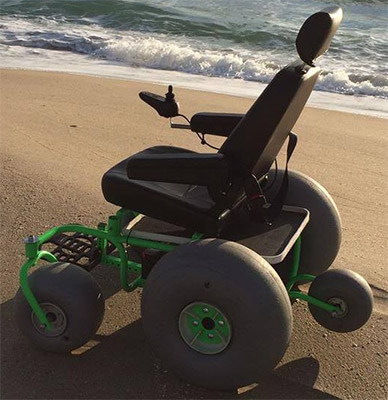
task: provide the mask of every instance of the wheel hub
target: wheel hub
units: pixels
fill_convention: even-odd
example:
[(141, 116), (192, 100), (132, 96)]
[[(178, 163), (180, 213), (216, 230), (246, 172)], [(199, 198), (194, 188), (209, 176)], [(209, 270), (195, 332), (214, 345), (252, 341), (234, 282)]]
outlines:
[(34, 328), (41, 334), (45, 336), (51, 337), (55, 337), (61, 335), (65, 331), (67, 324), (67, 320), (65, 315), (63, 311), (57, 306), (51, 303), (41, 303), (40, 306), (45, 314), (52, 328), (49, 331), (45, 326), (41, 324), (34, 312), (32, 312), (31, 317)]
[(336, 306), (340, 308), (340, 310), (338, 311), (333, 312), (332, 315), (335, 318), (341, 318), (345, 316), (348, 312), (348, 308), (347, 303), (343, 300), (339, 298), (332, 298), (328, 300), (329, 305), (330, 304)]
[(187, 345), (198, 352), (204, 354), (216, 354), (221, 352), (229, 345), (232, 334), (231, 324), (225, 315), (216, 307), (206, 303), (199, 302), (195, 302), (186, 306), (180, 313), (178, 325), (181, 336)]

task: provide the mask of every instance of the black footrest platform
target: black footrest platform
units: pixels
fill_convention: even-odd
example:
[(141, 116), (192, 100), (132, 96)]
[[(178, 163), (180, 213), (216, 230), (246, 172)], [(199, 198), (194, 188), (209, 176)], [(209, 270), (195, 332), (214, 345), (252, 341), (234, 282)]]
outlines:
[(63, 262), (68, 262), (79, 266), (89, 271), (97, 265), (100, 260), (99, 253), (95, 245), (96, 238), (90, 235), (79, 233), (75, 233), (69, 234), (61, 233), (54, 236), (46, 243), (57, 246), (49, 251), (56, 256), (57, 260)]
[(307, 224), (309, 219), (309, 213), (307, 209), (291, 206), (283, 206), (281, 213), (274, 223), (270, 226), (264, 223), (260, 224), (251, 220), (249, 213), (245, 210), (241, 211), (233, 223), (223, 232), (222, 237), (224, 239), (235, 241), (253, 250), (264, 258), (271, 264), (277, 264), (284, 260), (284, 259), (293, 246)]

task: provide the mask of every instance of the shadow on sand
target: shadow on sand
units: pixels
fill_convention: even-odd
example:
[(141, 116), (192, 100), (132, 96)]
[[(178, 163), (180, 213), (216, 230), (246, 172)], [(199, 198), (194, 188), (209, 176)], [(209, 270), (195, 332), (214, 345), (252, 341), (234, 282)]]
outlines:
[[(1, 304), (1, 399), (26, 399), (30, 398), (41, 399), (109, 399), (202, 398), (206, 399), (215, 398), (219, 399), (244, 398), (269, 399), (320, 399), (334, 398), (312, 388), (319, 374), (319, 362), (312, 358), (302, 358), (279, 367), (271, 375), (252, 387), (238, 392), (217, 392), (191, 386), (181, 381), (163, 367), (162, 363), (154, 357), (144, 337), (140, 319), (107, 336), (96, 335), (91, 343), (85, 346), (77, 354), (61, 355), (40, 352), (31, 348), (18, 331), (13, 319), (13, 305), (11, 300)], [(106, 277), (104, 269), (92, 274), (99, 280), (103, 280), (105, 296), (110, 297), (120, 289), (116, 280), (112, 280), (108, 272)]]

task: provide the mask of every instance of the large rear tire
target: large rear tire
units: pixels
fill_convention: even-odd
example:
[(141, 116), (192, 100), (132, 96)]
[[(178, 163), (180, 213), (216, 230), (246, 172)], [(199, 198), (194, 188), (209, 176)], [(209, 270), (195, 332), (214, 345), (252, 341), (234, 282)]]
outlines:
[(208, 239), (187, 245), (181, 246), (161, 259), (150, 273), (142, 297), (142, 316), (145, 333), (155, 352), (170, 369), (184, 380), (199, 386), (222, 390), (233, 389), (250, 384), (271, 371), (283, 357), (290, 341), (292, 326), (292, 314), (289, 298), (283, 284), (274, 270), (262, 257), (240, 244), (216, 239)]
[[(299, 172), (290, 170), (289, 173), (289, 186), (285, 205), (302, 207), (310, 210), (310, 220), (307, 226), (302, 233), (302, 239), (301, 254), (299, 272), (311, 274), (318, 276), (329, 268), (334, 261), (340, 249), (342, 229), (340, 216), (337, 207), (332, 198), (325, 188), (313, 179)], [(292, 251), (283, 262), (274, 267), (285, 280), (292, 263)], [(265, 193), (270, 202), (278, 189), (283, 177), (284, 171), (279, 169), (275, 185), (270, 190)], [(271, 172), (269, 181), (272, 179), (273, 171)]]

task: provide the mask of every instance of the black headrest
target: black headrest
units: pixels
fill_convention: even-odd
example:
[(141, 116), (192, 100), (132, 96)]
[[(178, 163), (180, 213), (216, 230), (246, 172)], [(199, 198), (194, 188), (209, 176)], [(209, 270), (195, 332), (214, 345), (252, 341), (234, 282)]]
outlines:
[(343, 15), (341, 7), (329, 7), (312, 15), (305, 21), (298, 34), (296, 41), (296, 48), (301, 59), (308, 65), (313, 66), (313, 62), (317, 57), (321, 55), (329, 48), (331, 41), (339, 26), (342, 20)]

